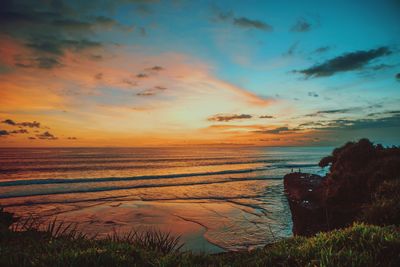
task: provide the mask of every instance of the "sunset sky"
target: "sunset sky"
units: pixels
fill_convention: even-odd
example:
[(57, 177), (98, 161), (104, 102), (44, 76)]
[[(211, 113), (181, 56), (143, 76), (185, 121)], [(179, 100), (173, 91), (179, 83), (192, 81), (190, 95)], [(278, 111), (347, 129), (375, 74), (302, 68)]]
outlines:
[(363, 137), (386, 144), (400, 144), (400, 0), (310, 1), (153, 1), (137, 0), (93, 1), (41, 0), (12, 1), (4, 0), (0, 5), (0, 146), (148, 146), (198, 144), (311, 145), (334, 145)]

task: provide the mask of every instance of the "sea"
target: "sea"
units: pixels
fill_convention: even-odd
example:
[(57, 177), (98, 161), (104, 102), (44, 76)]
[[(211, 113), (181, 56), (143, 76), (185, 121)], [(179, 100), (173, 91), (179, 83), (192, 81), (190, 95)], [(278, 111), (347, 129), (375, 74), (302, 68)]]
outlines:
[(183, 249), (197, 252), (214, 253), (225, 251), (250, 250), (292, 235), (292, 223), (290, 210), (283, 189), (283, 176), (288, 173), (298, 171), (324, 175), (327, 170), (319, 167), (318, 163), (321, 158), (330, 154), (331, 147), (186, 146), (187, 147), (105, 148), (0, 148), (0, 205), (7, 211), (13, 212), (23, 218), (36, 218), (44, 222), (54, 220), (77, 224), (81, 231), (100, 238), (113, 234), (123, 234), (132, 230), (137, 231), (158, 230), (178, 236), (184, 245)]

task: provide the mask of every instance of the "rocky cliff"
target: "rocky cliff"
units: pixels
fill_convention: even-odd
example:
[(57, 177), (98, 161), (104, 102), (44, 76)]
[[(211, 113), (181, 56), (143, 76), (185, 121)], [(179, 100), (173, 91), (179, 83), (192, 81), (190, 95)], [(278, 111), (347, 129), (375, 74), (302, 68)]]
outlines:
[[(362, 139), (358, 142), (350, 142), (343, 146), (334, 150), (331, 155), (322, 159), (319, 164), (321, 167), (330, 166), (330, 172), (324, 177), (303, 173), (291, 173), (284, 176), (284, 187), (289, 203), (292, 215), (294, 235), (302, 235), (309, 236), (321, 231), (326, 231), (345, 227), (357, 220), (365, 221), (364, 215), (369, 213), (368, 208), (374, 205), (375, 197), (383, 185), (388, 187), (388, 182), (393, 187), (400, 184), (396, 182), (400, 179), (400, 148), (396, 147), (386, 148), (380, 145), (375, 145), (366, 139)], [(383, 224), (400, 224), (398, 217), (393, 214), (392, 218), (381, 220)], [(392, 203), (397, 207), (390, 207), (391, 211), (396, 210), (400, 204)]]

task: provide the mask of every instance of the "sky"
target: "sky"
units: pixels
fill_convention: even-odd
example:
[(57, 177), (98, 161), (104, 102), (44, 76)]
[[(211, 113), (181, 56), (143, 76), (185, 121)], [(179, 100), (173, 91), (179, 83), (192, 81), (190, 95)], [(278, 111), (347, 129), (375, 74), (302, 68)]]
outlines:
[(46, 0), (5, 0), (0, 2), (0, 147), (23, 146), (150, 146), (222, 144), (273, 146), (318, 146), (335, 145), (365, 137), (386, 145), (400, 145), (400, 0), (308, 1), (195, 1), (173, 0), (169, 1), (121, 0), (108, 1)]

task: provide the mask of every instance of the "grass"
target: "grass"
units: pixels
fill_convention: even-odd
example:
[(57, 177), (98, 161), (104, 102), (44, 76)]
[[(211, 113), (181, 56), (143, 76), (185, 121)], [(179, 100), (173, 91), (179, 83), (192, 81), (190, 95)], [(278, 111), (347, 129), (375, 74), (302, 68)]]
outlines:
[(26, 221), (14, 223), (8, 229), (3, 228), (0, 236), (0, 266), (100, 266), (392, 266), (400, 266), (400, 230), (392, 225), (383, 227), (357, 223), (348, 228), (325, 233), (320, 233), (313, 237), (295, 237), (282, 240), (269, 245), (264, 248), (246, 252), (232, 252), (213, 255), (182, 252), (180, 238), (152, 229), (142, 232), (134, 231), (124, 234), (114, 233), (103, 239), (98, 239), (86, 236), (78, 231), (76, 225), (63, 223), (55, 220), (45, 225), (39, 225), (33, 218)]
[(373, 224), (382, 225), (396, 225), (400, 226), (400, 179), (391, 180), (385, 181), (380, 185), (376, 191), (373, 196), (373, 201), (369, 204), (365, 206), (360, 217), (360, 220)]

